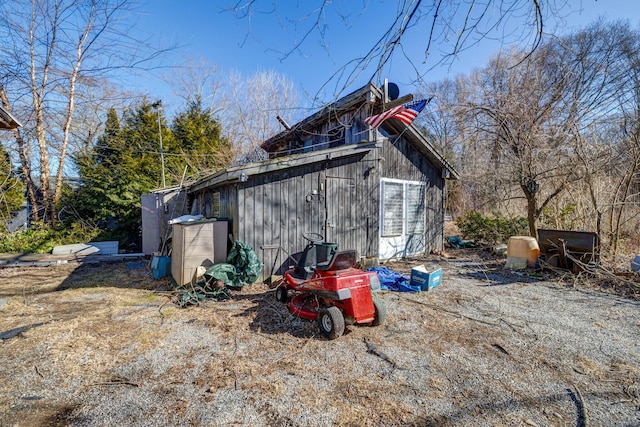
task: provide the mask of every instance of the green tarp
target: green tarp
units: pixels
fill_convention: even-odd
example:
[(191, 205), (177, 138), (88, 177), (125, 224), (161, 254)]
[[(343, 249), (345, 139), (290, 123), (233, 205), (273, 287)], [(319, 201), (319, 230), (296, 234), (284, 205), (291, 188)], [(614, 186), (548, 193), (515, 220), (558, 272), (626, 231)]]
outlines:
[(236, 270), (236, 277), (230, 285), (236, 287), (240, 287), (254, 283), (258, 278), (263, 266), (262, 262), (258, 258), (251, 246), (239, 241), (235, 241), (227, 257), (227, 263), (233, 265)]
[(198, 304), (205, 299), (213, 299), (222, 300), (232, 298), (228, 287), (239, 288), (254, 283), (259, 277), (263, 264), (257, 257), (251, 246), (239, 241), (235, 241), (226, 259), (227, 263), (219, 263), (210, 267), (195, 285), (188, 285), (177, 290), (178, 305), (182, 307)]

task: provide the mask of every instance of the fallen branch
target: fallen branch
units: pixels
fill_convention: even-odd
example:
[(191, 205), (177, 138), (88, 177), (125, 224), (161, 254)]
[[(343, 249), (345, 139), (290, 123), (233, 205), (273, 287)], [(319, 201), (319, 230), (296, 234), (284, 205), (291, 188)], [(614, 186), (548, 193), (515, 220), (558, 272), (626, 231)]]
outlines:
[(499, 344), (495, 343), (493, 343), (492, 346), (501, 352), (506, 355), (510, 355), (510, 353)]
[(313, 335), (305, 341), (305, 343), (299, 347), (299, 348), (292, 352), (284, 356), (278, 358), (269, 363), (269, 364), (265, 366), (264, 370), (266, 370), (284, 359), (293, 359), (293, 356), (303, 351), (309, 343), (315, 336), (316, 335)]
[(626, 285), (630, 292), (623, 294), (637, 298), (640, 294), (640, 282), (625, 277), (608, 270), (600, 264), (596, 265), (585, 264), (569, 254), (567, 254), (567, 258), (571, 260), (574, 264), (580, 268), (580, 273), (573, 274), (564, 269), (553, 266), (546, 262), (541, 260), (540, 264), (543, 269), (549, 270), (558, 275), (558, 282), (565, 282), (574, 288), (578, 285), (587, 282), (591, 282), (598, 284), (602, 287), (601, 281), (610, 280), (614, 286)]
[(586, 408), (585, 402), (579, 389), (574, 385), (573, 387), (575, 391), (568, 389), (567, 390), (576, 404), (577, 416), (577, 427), (588, 427), (588, 416)]
[(110, 385), (127, 385), (135, 387), (139, 387), (139, 384), (129, 381), (123, 378), (115, 377), (117, 378), (113, 378), (109, 381), (105, 382), (94, 383), (90, 384), (91, 386)]
[[(522, 333), (516, 329), (513, 324), (510, 323), (501, 317), (498, 320), (506, 324), (512, 331), (518, 333)], [(521, 325), (516, 325), (519, 326), (521, 328), (525, 327)]]
[(398, 366), (397, 365), (389, 356), (384, 353), (379, 351), (375, 345), (369, 342), (367, 338), (364, 338), (363, 340), (367, 347), (367, 353), (373, 354), (374, 355), (391, 364), (394, 369)]
[(35, 372), (42, 378), (44, 378), (44, 376), (39, 370), (37, 365), (35, 365), (34, 368), (35, 368)]

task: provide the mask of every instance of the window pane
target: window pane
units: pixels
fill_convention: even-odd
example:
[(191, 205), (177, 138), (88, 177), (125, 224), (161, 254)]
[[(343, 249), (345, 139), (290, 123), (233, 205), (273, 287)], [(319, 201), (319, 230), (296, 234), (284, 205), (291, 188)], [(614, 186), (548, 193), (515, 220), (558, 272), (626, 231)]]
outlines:
[(425, 186), (420, 184), (406, 184), (407, 220), (407, 234), (421, 234), (425, 232)]
[(383, 225), (382, 236), (393, 236), (402, 235), (403, 227), (403, 209), (404, 205), (403, 194), (403, 184), (401, 183), (383, 182)]

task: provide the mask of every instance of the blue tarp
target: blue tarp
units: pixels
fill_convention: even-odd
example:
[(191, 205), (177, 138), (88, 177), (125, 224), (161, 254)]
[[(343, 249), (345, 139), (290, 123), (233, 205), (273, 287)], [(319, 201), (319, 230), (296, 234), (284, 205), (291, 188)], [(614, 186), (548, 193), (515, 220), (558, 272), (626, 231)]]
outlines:
[(400, 292), (420, 292), (421, 288), (418, 286), (410, 286), (410, 278), (409, 278), (399, 273), (384, 267), (371, 267), (366, 271), (373, 271), (377, 273), (381, 282), (381, 289)]
[(475, 242), (462, 240), (459, 236), (452, 236), (447, 238), (447, 242), (454, 248), (456, 249), (467, 248), (473, 248), (478, 246)]

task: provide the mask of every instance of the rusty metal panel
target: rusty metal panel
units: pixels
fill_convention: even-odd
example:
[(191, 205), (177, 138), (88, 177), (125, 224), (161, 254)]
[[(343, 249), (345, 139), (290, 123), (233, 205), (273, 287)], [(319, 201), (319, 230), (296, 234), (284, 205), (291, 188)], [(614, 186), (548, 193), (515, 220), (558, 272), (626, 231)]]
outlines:
[(587, 264), (592, 263), (597, 263), (599, 260), (599, 249), (600, 243), (598, 234), (593, 232), (584, 232), (560, 230), (538, 229), (538, 243), (541, 254), (550, 265), (577, 271), (581, 270), (579, 263)]

